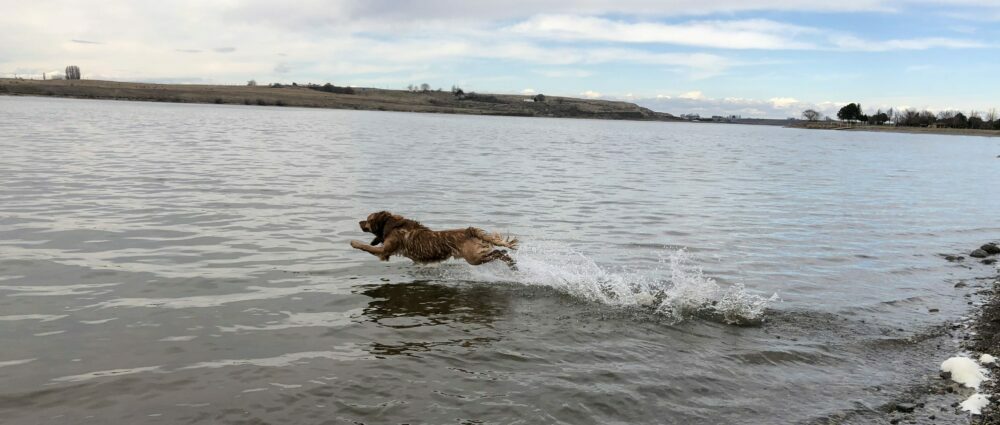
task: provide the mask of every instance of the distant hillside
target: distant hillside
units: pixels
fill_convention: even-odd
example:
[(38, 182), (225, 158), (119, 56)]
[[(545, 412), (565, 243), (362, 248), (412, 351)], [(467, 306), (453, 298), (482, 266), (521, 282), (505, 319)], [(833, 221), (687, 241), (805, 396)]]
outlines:
[(284, 86), (280, 87), (132, 83), (92, 80), (38, 80), (0, 79), (0, 95), (22, 95), (190, 103), (236, 104), (414, 112), (512, 116), (671, 121), (676, 119), (673, 115), (657, 112), (626, 102), (546, 96), (544, 101), (534, 102), (530, 96), (489, 94), (466, 94), (463, 98), (448, 92), (418, 92), (364, 88), (351, 88), (354, 94), (333, 93), (300, 86)]

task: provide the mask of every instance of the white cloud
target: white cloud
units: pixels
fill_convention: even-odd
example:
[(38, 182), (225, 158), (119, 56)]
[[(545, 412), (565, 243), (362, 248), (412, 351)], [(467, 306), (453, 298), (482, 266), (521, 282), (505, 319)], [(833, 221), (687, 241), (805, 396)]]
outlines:
[(832, 35), (830, 40), (834, 48), (841, 50), (847, 50), (877, 52), (897, 50), (924, 50), (938, 48), (958, 49), (981, 48), (990, 46), (978, 40), (969, 40), (938, 37), (906, 39), (893, 39), (880, 41), (876, 40), (866, 40), (848, 35)]
[(794, 98), (786, 97), (778, 97), (769, 99), (769, 101), (774, 108), (779, 109), (788, 109), (792, 107), (801, 103), (801, 102)]
[(918, 64), (916, 65), (911, 65), (904, 68), (904, 71), (908, 73), (921, 72), (933, 69), (933, 66), (925, 64)]
[(536, 74), (551, 78), (584, 78), (593, 75), (593, 73), (589, 71), (580, 69), (538, 69), (531, 71)]
[(816, 48), (812, 44), (799, 41), (793, 37), (802, 33), (817, 32), (813, 29), (766, 20), (694, 21), (678, 24), (669, 24), (650, 22), (639, 22), (633, 23), (600, 18), (574, 15), (545, 15), (534, 17), (509, 27), (509, 31), (519, 34), (546, 39), (608, 41), (628, 43), (662, 43), (705, 47), (735, 49), (805, 49)]
[(593, 99), (602, 97), (602, 94), (591, 90), (587, 90), (587, 91), (580, 93), (580, 95), (586, 98), (588, 98)]
[(789, 97), (777, 97), (764, 100), (737, 97), (715, 98), (708, 97), (700, 91), (691, 91), (674, 96), (668, 95), (657, 95), (653, 97), (640, 97), (633, 100), (637, 103), (654, 110), (672, 113), (676, 115), (694, 113), (704, 116), (722, 115), (720, 116), (738, 115), (747, 118), (778, 118), (799, 117), (802, 111), (806, 109), (814, 109), (826, 115), (833, 114), (847, 102), (827, 102), (813, 103), (805, 102)]
[(691, 100), (699, 100), (704, 99), (704, 94), (700, 91), (688, 91), (690, 92), (682, 93), (676, 97), (680, 99)]
[(549, 40), (578, 41), (594, 41), (639, 44), (653, 43), (727, 49), (802, 50), (845, 50), (860, 51), (923, 50), (937, 48), (962, 49), (988, 47), (985, 43), (975, 40), (934, 37), (906, 39), (868, 40), (839, 32), (788, 24), (764, 19), (736, 20), (693, 21), (677, 24), (669, 24), (653, 22), (632, 22), (577, 15), (544, 15), (533, 17), (508, 27), (506, 31), (525, 36)]
[(503, 22), (530, 16), (547, 14), (612, 15), (655, 17), (699, 16), (714, 14), (728, 14), (751, 11), (812, 11), (841, 13), (854, 12), (889, 12), (897, 9), (902, 1), (886, 0), (857, 0), (845, 3), (827, 2), (812, 0), (581, 0), (570, 2), (559, 0), (458, 1), (450, 0), (426, 0), (418, 2), (402, 2), (394, 0), (300, 0), (295, 3), (295, 13), (277, 13), (274, 3), (269, 0), (244, 0), (239, 2), (221, 3), (224, 13), (232, 18), (257, 24), (263, 23), (291, 28), (307, 28), (324, 27), (336, 29), (345, 25), (364, 25), (390, 22), (398, 27), (399, 23), (411, 24), (417, 21), (449, 21), (453, 22), (488, 21)]
[(534, 89), (530, 88), (526, 88), (521, 91), (522, 94), (527, 95), (532, 95), (537, 93)]
[[(689, 92), (678, 96), (657, 95), (652, 97), (641, 97), (634, 99), (636, 103), (654, 110), (671, 113), (676, 115), (694, 113), (706, 117), (717, 115), (723, 116), (737, 115), (747, 118), (801, 118), (802, 111), (809, 109), (815, 110), (826, 116), (835, 117), (838, 110), (850, 102), (844, 101), (830, 101), (810, 102), (788, 97), (779, 97), (763, 100), (737, 97), (711, 98), (697, 91), (697, 96), (686, 96)], [(885, 111), (890, 109), (903, 110), (912, 107), (904, 100), (897, 103), (868, 103), (862, 102), (865, 113), (873, 113), (878, 110)], [(922, 105), (914, 107), (919, 110), (929, 110), (935, 113), (944, 110), (958, 110), (969, 111), (969, 107), (955, 107), (951, 105)], [(989, 108), (973, 108), (981, 111)]]

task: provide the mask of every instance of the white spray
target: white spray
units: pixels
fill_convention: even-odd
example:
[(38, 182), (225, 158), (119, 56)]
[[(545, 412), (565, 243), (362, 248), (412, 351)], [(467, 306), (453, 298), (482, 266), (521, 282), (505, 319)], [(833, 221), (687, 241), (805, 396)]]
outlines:
[(587, 256), (558, 244), (544, 243), (526, 244), (514, 254), (519, 271), (511, 271), (500, 265), (488, 265), (484, 267), (464, 267), (443, 271), (446, 278), (491, 282), (508, 282), (549, 287), (588, 301), (615, 306), (645, 308), (670, 317), (677, 322), (694, 315), (718, 316), (728, 323), (751, 323), (761, 321), (767, 306), (778, 300), (777, 293), (768, 298), (749, 293), (741, 283), (725, 289), (694, 265), (687, 252), (682, 249), (661, 255), (657, 265), (650, 269), (613, 271), (601, 266)]

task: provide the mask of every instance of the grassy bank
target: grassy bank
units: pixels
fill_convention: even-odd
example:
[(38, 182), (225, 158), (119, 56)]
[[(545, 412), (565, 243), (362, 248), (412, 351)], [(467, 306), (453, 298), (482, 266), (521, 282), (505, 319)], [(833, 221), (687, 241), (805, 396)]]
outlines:
[(797, 128), (852, 131), (886, 132), (899, 133), (924, 134), (959, 135), (996, 137), (1000, 136), (1000, 130), (990, 130), (959, 128), (904, 127), (906, 126), (873, 125), (851, 124), (837, 121), (798, 121), (787, 126)]
[(20, 95), (188, 103), (204, 103), (370, 110), (485, 115), (667, 121), (677, 119), (669, 114), (655, 112), (632, 103), (548, 96), (543, 102), (529, 102), (530, 97), (518, 95), (470, 95), (460, 98), (449, 92), (418, 92), (364, 88), (353, 88), (353, 94), (333, 93), (315, 90), (302, 86), (290, 86), (276, 87), (134, 83), (91, 80), (36, 80), (0, 79), (0, 95)]

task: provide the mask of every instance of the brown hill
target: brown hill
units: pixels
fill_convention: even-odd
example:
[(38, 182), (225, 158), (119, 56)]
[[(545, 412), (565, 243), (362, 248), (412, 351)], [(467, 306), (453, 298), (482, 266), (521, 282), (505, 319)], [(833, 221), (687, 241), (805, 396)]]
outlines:
[(544, 101), (534, 102), (531, 97), (519, 95), (475, 94), (456, 96), (449, 92), (417, 92), (368, 88), (351, 88), (352, 94), (326, 92), (303, 86), (284, 86), (278, 87), (136, 83), (92, 80), (42, 80), (0, 79), (0, 94), (166, 102), (236, 104), (368, 110), (514, 116), (673, 121), (675, 116), (657, 112), (626, 102), (546, 96)]

